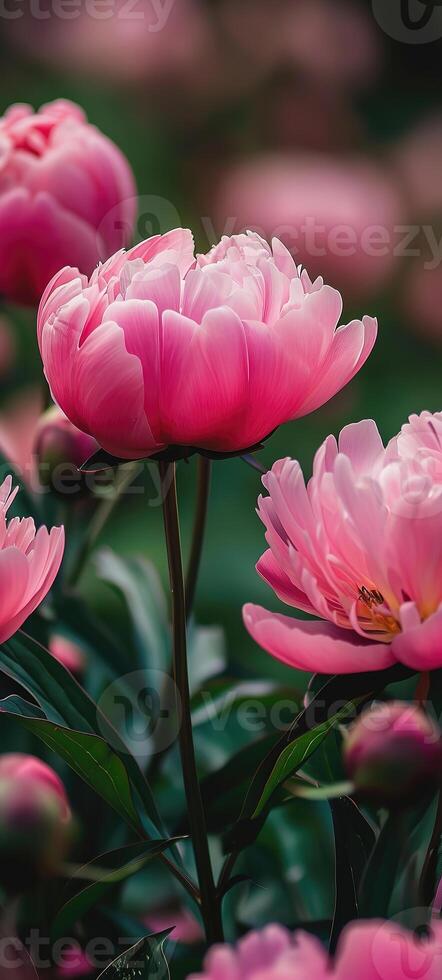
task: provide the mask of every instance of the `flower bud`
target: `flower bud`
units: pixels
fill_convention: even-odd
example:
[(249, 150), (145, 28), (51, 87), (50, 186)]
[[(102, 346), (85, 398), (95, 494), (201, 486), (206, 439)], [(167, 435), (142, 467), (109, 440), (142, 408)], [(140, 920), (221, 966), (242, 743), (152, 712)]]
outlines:
[(98, 450), (98, 444), (94, 439), (80, 430), (70, 422), (58, 406), (54, 405), (42, 415), (36, 429), (34, 448), (37, 464), (40, 483), (44, 486), (50, 486), (54, 489), (62, 492), (65, 480), (67, 490), (72, 493), (72, 483), (68, 477), (75, 477), (78, 483), (78, 476), (76, 472), (87, 459)]
[(0, 883), (10, 892), (20, 892), (34, 881), (50, 875), (55, 872), (67, 849), (71, 826), (71, 812), (63, 784), (54, 771), (39, 759), (32, 756), (17, 754), (9, 754), (0, 757)]
[(423, 794), (434, 792), (442, 780), (442, 736), (439, 727), (417, 706), (400, 702), (388, 702), (365, 710), (349, 731), (345, 748), (345, 761), (347, 770), (360, 796), (375, 805), (393, 808), (412, 804)]

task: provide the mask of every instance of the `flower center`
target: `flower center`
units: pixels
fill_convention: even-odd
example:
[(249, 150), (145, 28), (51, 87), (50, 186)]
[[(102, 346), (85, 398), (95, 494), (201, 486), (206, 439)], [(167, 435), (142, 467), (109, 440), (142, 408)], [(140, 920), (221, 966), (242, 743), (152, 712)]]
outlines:
[(363, 629), (370, 631), (374, 630), (389, 634), (396, 635), (402, 631), (399, 624), (386, 605), (384, 597), (380, 591), (376, 589), (369, 589), (362, 585), (358, 590), (359, 601), (363, 604), (364, 608), (362, 615), (358, 617), (361, 622)]

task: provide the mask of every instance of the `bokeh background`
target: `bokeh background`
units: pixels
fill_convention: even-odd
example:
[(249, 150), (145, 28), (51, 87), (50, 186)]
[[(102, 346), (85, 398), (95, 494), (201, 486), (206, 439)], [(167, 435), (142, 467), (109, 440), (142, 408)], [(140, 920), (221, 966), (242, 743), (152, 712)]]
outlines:
[[(61, 96), (82, 104), (90, 119), (124, 150), (135, 172), (140, 200), (137, 239), (183, 224), (193, 228), (199, 251), (205, 251), (220, 235), (254, 227), (267, 236), (278, 233), (312, 273), (320, 273), (343, 292), (345, 320), (368, 313), (379, 317), (380, 331), (376, 350), (363, 370), (345, 391), (313, 416), (279, 429), (259, 455), (264, 466), (285, 455), (296, 456), (309, 472), (313, 454), (324, 437), (350, 421), (373, 415), (386, 439), (392, 435), (411, 412), (441, 409), (442, 325), (442, 112), (440, 108), (440, 37), (425, 43), (405, 43), (379, 25), (370, 3), (359, 0), (141, 0), (70, 5), (44, 0), (32, 4), (9, 1), (0, 14), (1, 112), (14, 102), (32, 102), (35, 107)], [(252, 600), (275, 606), (275, 599), (258, 578), (253, 567), (264, 546), (263, 532), (254, 511), (260, 476), (238, 459), (215, 464), (209, 525), (196, 608), (201, 623), (219, 623), (225, 630), (231, 671), (245, 677), (290, 676), (288, 672), (255, 647), (241, 625), (241, 603)], [(43, 383), (32, 312), (2, 307), (0, 346), (1, 376), (0, 430), (7, 423), (13, 402), (22, 405), (25, 435)], [(148, 494), (122, 502), (101, 538), (124, 554), (145, 553), (165, 573), (161, 515)], [(82, 580), (82, 588), (109, 620), (123, 615), (114, 596), (99, 582), (91, 566)], [(179, 467), (185, 546), (188, 542), (192, 516), (195, 462)]]

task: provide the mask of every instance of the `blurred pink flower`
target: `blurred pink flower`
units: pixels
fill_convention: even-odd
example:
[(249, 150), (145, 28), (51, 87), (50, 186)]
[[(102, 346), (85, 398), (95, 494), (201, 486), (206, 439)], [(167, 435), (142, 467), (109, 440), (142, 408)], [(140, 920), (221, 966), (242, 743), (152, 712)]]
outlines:
[(268, 70), (280, 67), (295, 68), (309, 79), (330, 86), (368, 86), (377, 75), (382, 59), (378, 33), (368, 12), (348, 0), (284, 0), (275, 0), (271, 5), (264, 0), (242, 0), (241, 4), (234, 0), (221, 0), (220, 17), (224, 28), (241, 51), (249, 59), (263, 62)]
[(36, 428), (43, 409), (43, 396), (40, 388), (29, 388), (16, 393), (9, 403), (3, 408), (0, 414), (0, 452), (12, 465), (17, 473), (21, 477), (29, 484), (32, 480), (34, 464), (34, 448)]
[(404, 315), (417, 334), (437, 344), (442, 344), (442, 265), (439, 264), (436, 268), (426, 268), (420, 258), (411, 267), (404, 278), (401, 304)]
[(390, 279), (396, 266), (395, 247), (395, 227), (403, 221), (402, 203), (388, 174), (365, 158), (350, 159), (314, 154), (299, 153), (263, 156), (246, 160), (226, 170), (219, 183), (213, 206), (215, 228), (239, 231), (247, 227), (255, 229), (269, 239), (275, 236), (282, 239), (297, 261), (306, 265), (312, 275), (323, 274), (350, 298), (367, 297), (379, 291)]
[(179, 907), (175, 909), (163, 910), (152, 913), (147, 918), (145, 924), (152, 932), (161, 932), (167, 929), (172, 929), (170, 936), (170, 941), (181, 943), (187, 945), (192, 945), (203, 941), (204, 937), (204, 933), (201, 924), (193, 914), (185, 907)]
[(440, 177), (442, 166), (442, 114), (437, 114), (423, 119), (397, 142), (392, 151), (392, 160), (403, 183), (409, 208), (412, 215), (424, 218), (433, 217), (442, 214), (442, 185)]
[(63, 963), (54, 971), (56, 980), (76, 980), (79, 978), (90, 976), (94, 969), (90, 959), (85, 952), (77, 945), (73, 945), (68, 950), (64, 949), (62, 955)]
[(377, 323), (369, 316), (336, 329), (343, 308), (339, 292), (300, 271), (283, 245), (275, 239), (271, 248), (255, 234), (224, 240), (205, 256), (199, 256), (195, 265), (191, 232), (180, 229), (148, 240), (127, 253), (121, 252), (95, 271), (89, 282), (74, 269), (65, 269), (51, 282), (43, 296), (38, 315), (38, 337), (45, 373), (55, 399), (74, 424), (90, 434), (110, 453), (125, 458), (148, 456), (172, 444), (224, 453), (241, 451), (259, 442), (281, 423), (308, 413), (326, 402), (354, 376), (366, 360), (375, 342)]
[(55, 634), (50, 637), (49, 649), (53, 656), (57, 660), (74, 675), (81, 675), (85, 665), (85, 655), (83, 650), (79, 645), (60, 634)]
[(7, 521), (7, 512), (15, 497), (18, 489), (12, 490), (12, 478), (7, 476), (0, 488), (0, 576), (2, 599), (0, 615), (0, 643), (4, 642), (16, 632), (43, 600), (52, 586), (61, 564), (64, 547), (64, 527), (54, 527), (49, 531), (43, 526), (36, 531), (33, 518), (13, 518)]
[(268, 549), (258, 562), (257, 571), (283, 601), (306, 613), (320, 616), (321, 620), (303, 621), (272, 613), (252, 604), (244, 606), (245, 626), (257, 642), (279, 660), (299, 669), (329, 674), (383, 669), (398, 661), (420, 671), (442, 667), (441, 629), (442, 625), (442, 415), (423, 414), (412, 418), (385, 450), (374, 421), (351, 424), (342, 430), (338, 444), (332, 435), (327, 438), (315, 456), (312, 478), (306, 486), (299, 463), (290, 459), (280, 459), (262, 479), (270, 495), (259, 499), (258, 513), (265, 526)]
[(57, 17), (35, 19), (32, 15), (9, 24), (10, 35), (15, 43), (29, 54), (68, 72), (81, 73), (86, 76), (106, 79), (120, 84), (138, 82), (161, 84), (171, 84), (180, 80), (185, 84), (187, 72), (193, 70), (194, 63), (209, 40), (209, 23), (201, 0), (182, 0), (154, 5), (150, 0), (137, 0), (136, 4), (121, 0), (115, 0), (106, 16), (93, 16), (93, 4), (78, 11), (78, 16), (69, 20), (68, 31), (66, 21)]
[(68, 262), (79, 266), (83, 273), (90, 275), (99, 259), (104, 259), (131, 239), (135, 215), (135, 184), (129, 164), (119, 149), (96, 128), (88, 124), (82, 110), (72, 103), (60, 99), (34, 112), (30, 106), (13, 105), (0, 120), (0, 293), (9, 300), (27, 304), (37, 303), (47, 283), (57, 270)]
[(433, 922), (433, 935), (427, 940), (420, 940), (397, 924), (386, 920), (351, 922), (343, 931), (333, 964), (318, 939), (302, 931), (291, 934), (280, 925), (270, 925), (261, 931), (248, 933), (234, 948), (227, 945), (215, 946), (210, 950), (205, 960), (203, 973), (191, 975), (187, 980), (295, 980), (355, 980), (355, 976), (363, 980), (408, 980), (412, 976), (425, 980), (438, 980), (442, 963), (442, 924)]

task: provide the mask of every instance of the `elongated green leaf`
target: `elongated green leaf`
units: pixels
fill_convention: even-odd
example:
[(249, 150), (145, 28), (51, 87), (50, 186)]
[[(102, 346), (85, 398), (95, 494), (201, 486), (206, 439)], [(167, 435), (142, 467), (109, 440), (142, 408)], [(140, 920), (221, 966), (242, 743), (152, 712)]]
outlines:
[(281, 752), (273, 768), (251, 815), (254, 820), (260, 815), (276, 788), (301, 767), (313, 753), (330, 731), (354, 712), (354, 704), (351, 702), (331, 718), (311, 731), (298, 737)]
[(335, 952), (343, 928), (351, 921), (357, 918), (359, 909), (358, 895), (361, 878), (368, 858), (375, 843), (374, 831), (353, 800), (344, 795), (340, 798), (333, 799), (330, 804), (333, 822), (335, 849), (335, 901), (333, 921), (330, 943), (330, 952)]
[(34, 707), (21, 699), (7, 698), (0, 705), (1, 716), (9, 715), (18, 718), (26, 729), (43, 741), (45, 745), (65, 760), (70, 767), (130, 825), (139, 834), (142, 828), (133, 801), (128, 776), (122, 761), (109, 747), (105, 741), (96, 735), (69, 730), (40, 717), (33, 717)]
[(161, 823), (150, 788), (133, 757), (117, 732), (71, 674), (43, 647), (21, 631), (0, 647), (0, 669), (31, 693), (43, 710), (48, 720), (58, 726), (81, 733), (98, 735), (120, 759), (142, 803), (145, 830), (151, 837), (168, 837), (162, 830)]
[(164, 951), (164, 946), (171, 929), (153, 935), (145, 937), (123, 954), (118, 957), (100, 974), (97, 980), (153, 980), (169, 980), (170, 974)]
[(408, 823), (408, 819), (403, 813), (391, 813), (385, 823), (379, 835), (366, 867), (364, 875), (361, 883), (359, 908), (362, 918), (387, 918), (391, 900), (407, 838), (407, 833), (405, 829)]
[[(52, 930), (53, 941), (70, 934), (73, 926), (78, 922), (96, 905), (102, 900), (113, 886), (125, 880), (142, 869), (148, 863), (181, 838), (175, 838), (171, 840), (161, 840), (131, 845), (103, 854), (76, 871), (67, 888), (68, 897), (54, 919)], [(78, 890), (78, 879), (85, 881), (92, 879), (92, 883)]]

